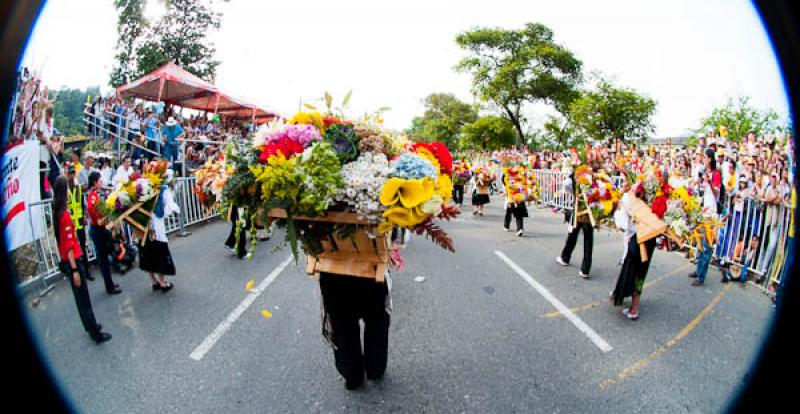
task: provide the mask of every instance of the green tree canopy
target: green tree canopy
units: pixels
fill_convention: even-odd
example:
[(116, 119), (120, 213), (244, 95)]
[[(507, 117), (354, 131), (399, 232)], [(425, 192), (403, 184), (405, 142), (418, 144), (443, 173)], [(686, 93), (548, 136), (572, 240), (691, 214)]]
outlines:
[(423, 100), (426, 110), (422, 117), (415, 117), (412, 121), (412, 126), (409, 132), (417, 139), (427, 141), (440, 141), (450, 148), (454, 148), (458, 145), (462, 130), (465, 125), (475, 121), (478, 117), (477, 108), (460, 100), (450, 93), (432, 93)]
[(214, 59), (216, 50), (208, 35), (214, 29), (219, 29), (221, 14), (213, 11), (213, 0), (164, 0), (167, 12), (157, 22), (148, 22), (141, 13), (146, 1), (140, 0), (117, 0), (115, 4), (120, 13), (118, 23), (118, 51), (115, 64), (110, 77), (111, 86), (116, 86), (144, 75), (169, 62), (173, 62), (202, 79), (213, 81), (220, 62)]
[(543, 133), (553, 145), (553, 149), (562, 151), (572, 147), (577, 147), (582, 146), (585, 142), (585, 136), (580, 134), (568, 113), (567, 116), (554, 116), (550, 115), (543, 125)]
[(117, 30), (118, 34), (115, 61), (111, 71), (109, 84), (115, 88), (137, 78), (138, 71), (136, 65), (136, 52), (141, 43), (142, 39), (148, 28), (148, 23), (143, 13), (145, 4), (143, 0), (115, 0), (114, 5), (118, 11)]
[(708, 128), (719, 132), (719, 127), (724, 126), (728, 129), (728, 138), (734, 141), (739, 141), (746, 137), (749, 131), (753, 131), (757, 134), (766, 133), (770, 133), (786, 129), (785, 125), (779, 125), (779, 115), (772, 109), (761, 111), (749, 105), (750, 97), (740, 97), (736, 100), (729, 98), (725, 106), (718, 107), (713, 109), (710, 114), (703, 118), (700, 123), (701, 125), (696, 131), (697, 133), (706, 132)]
[(456, 38), (458, 45), (467, 51), (468, 55), (458, 63), (456, 70), (473, 74), (473, 91), (482, 99), (495, 103), (513, 125), (516, 131), (518, 144), (524, 142), (522, 106), (527, 103), (542, 102), (554, 105), (560, 112), (565, 112), (569, 106), (570, 102), (576, 98), (576, 88), (582, 80), (582, 63), (566, 48), (554, 42), (552, 31), (544, 25), (536, 23), (528, 23), (522, 30), (506, 30), (499, 28), (478, 28), (458, 34)]
[(616, 87), (606, 80), (601, 79), (598, 83), (595, 90), (586, 92), (570, 105), (570, 117), (579, 131), (589, 138), (608, 141), (618, 138), (627, 141), (637, 141), (642, 142), (654, 132), (653, 116), (656, 110), (656, 101), (631, 89)]
[(73, 89), (67, 88), (54, 91), (54, 95), (58, 97), (53, 104), (53, 118), (55, 127), (62, 135), (69, 136), (82, 135), (85, 130), (83, 119), (83, 113), (87, 97), (88, 96), (94, 97), (100, 95), (100, 88), (96, 86), (85, 89)]
[(515, 144), (517, 137), (514, 126), (507, 118), (498, 116), (484, 116), (479, 118), (474, 122), (464, 126), (461, 147), (474, 150), (495, 150), (509, 147)]

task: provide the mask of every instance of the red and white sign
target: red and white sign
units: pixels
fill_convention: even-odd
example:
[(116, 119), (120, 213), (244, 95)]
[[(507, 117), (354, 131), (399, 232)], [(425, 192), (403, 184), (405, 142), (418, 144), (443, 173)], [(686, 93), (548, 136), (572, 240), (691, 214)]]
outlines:
[(39, 144), (35, 141), (25, 141), (6, 150), (2, 158), (2, 190), (0, 194), (2, 201), (2, 219), (5, 236), (7, 251), (12, 251), (41, 237), (44, 233), (44, 224), (42, 219), (43, 207), (30, 205), (40, 200), (39, 184)]

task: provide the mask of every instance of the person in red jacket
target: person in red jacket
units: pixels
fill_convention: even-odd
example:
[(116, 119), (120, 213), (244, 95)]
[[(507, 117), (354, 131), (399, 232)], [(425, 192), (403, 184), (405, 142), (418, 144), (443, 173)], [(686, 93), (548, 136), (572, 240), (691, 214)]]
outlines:
[(104, 280), (106, 292), (112, 295), (121, 293), (118, 284), (114, 283), (111, 272), (111, 268), (109, 257), (112, 253), (113, 247), (113, 240), (111, 232), (105, 226), (105, 219), (98, 210), (98, 204), (103, 202), (98, 193), (101, 188), (100, 173), (95, 170), (88, 175), (88, 187), (91, 191), (87, 194), (87, 209), (90, 224), (89, 235), (94, 245), (99, 268)]
[(82, 253), (74, 228), (74, 224), (67, 209), (67, 177), (59, 176), (56, 180), (54, 187), (53, 204), (53, 210), (55, 225), (55, 234), (57, 239), (62, 271), (67, 274), (83, 326), (93, 340), (98, 343), (110, 340), (112, 335), (102, 332), (102, 327), (97, 323), (93, 312), (88, 289), (85, 281), (86, 275), (83, 264), (80, 260)]

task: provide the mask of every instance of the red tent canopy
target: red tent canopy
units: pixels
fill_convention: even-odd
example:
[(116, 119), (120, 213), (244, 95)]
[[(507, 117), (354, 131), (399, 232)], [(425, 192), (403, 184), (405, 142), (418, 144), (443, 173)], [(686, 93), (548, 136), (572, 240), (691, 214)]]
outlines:
[(233, 118), (254, 118), (257, 123), (265, 122), (277, 116), (277, 114), (267, 111), (224, 94), (214, 85), (201, 79), (173, 63), (168, 63), (137, 80), (121, 86), (117, 90), (117, 95), (124, 98), (133, 97), (151, 101), (162, 101), (168, 104), (202, 111), (213, 112)]

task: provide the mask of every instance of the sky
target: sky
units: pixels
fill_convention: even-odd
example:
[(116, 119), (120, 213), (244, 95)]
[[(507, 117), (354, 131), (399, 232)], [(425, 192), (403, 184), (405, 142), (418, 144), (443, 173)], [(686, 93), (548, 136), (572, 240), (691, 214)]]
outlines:
[[(448, 92), (467, 102), (473, 102), (470, 75), (457, 73), (452, 69), (465, 54), (455, 43), (456, 34), (477, 27), (521, 28), (527, 22), (540, 22), (553, 30), (555, 41), (567, 47), (583, 62), (585, 74), (596, 70), (620, 86), (635, 89), (659, 102), (654, 120), (657, 137), (684, 135), (688, 129), (697, 128), (702, 117), (731, 98), (749, 96), (754, 107), (775, 109), (784, 119), (788, 118), (788, 100), (770, 41), (751, 2), (740, 0), (673, 0), (666, 2), (631, 0), (598, 1), (482, 0), (328, 1), (324, 0), (282, 1), (233, 0), (214, 3), (223, 14), (221, 28), (210, 36), (217, 49), (218, 68), (216, 84), (229, 94), (289, 116), (304, 102), (319, 106), (324, 91), (330, 91), (336, 103), (352, 88), (349, 112), (354, 117), (387, 105), (392, 109), (383, 115), (389, 128), (409, 128), (412, 118), (425, 112), (421, 99), (433, 92)], [(96, 85), (107, 87), (116, 41), (116, 13), (110, 0), (49, 0), (42, 11), (22, 64), (41, 71), (44, 83), (52, 87), (83, 88)], [(550, 110), (543, 105), (533, 105), (525, 110), (531, 127), (540, 127)], [(150, 0), (146, 15), (158, 16), (158, 0)]]

